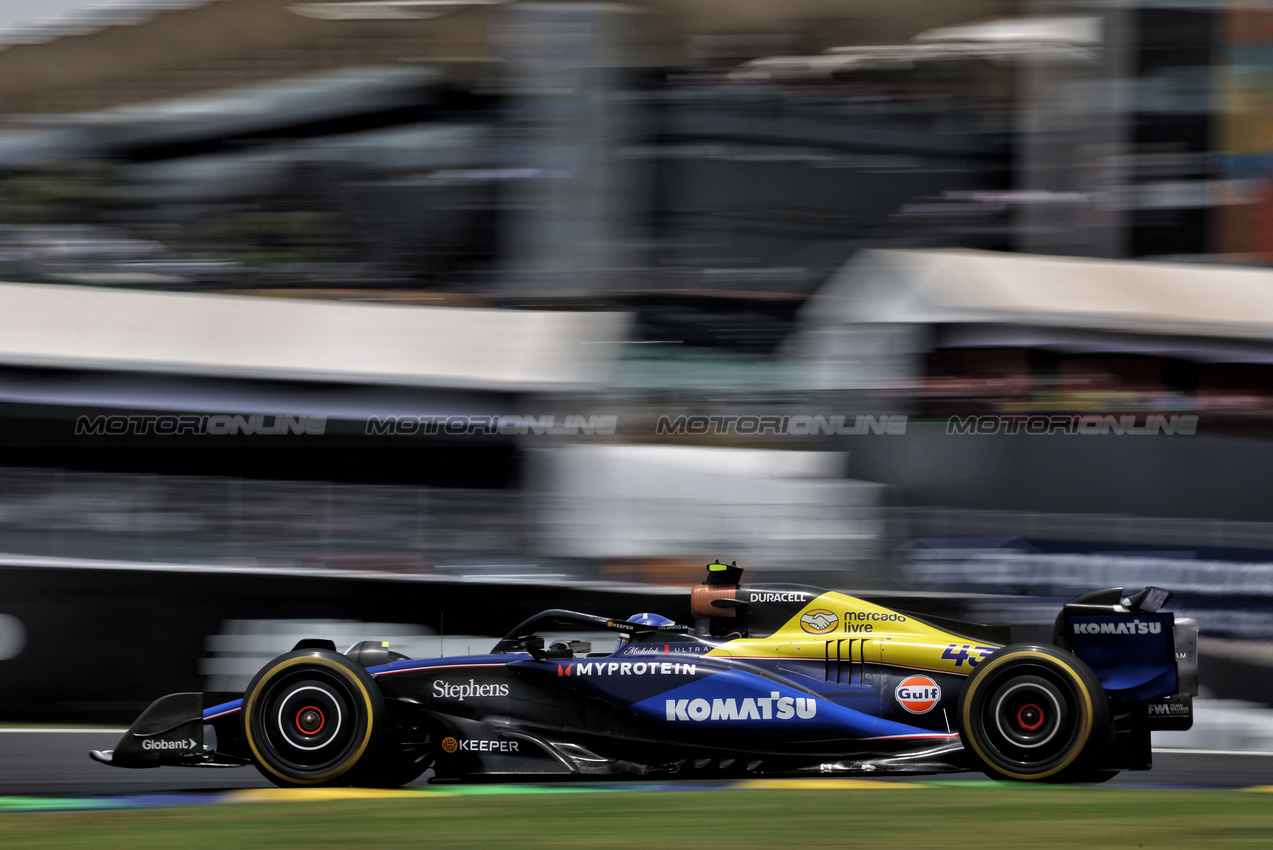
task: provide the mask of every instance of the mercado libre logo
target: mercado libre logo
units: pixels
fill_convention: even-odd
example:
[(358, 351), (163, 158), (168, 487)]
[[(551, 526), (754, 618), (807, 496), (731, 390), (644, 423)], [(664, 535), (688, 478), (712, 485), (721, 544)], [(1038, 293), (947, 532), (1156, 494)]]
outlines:
[(806, 632), (812, 634), (827, 634), (833, 632), (838, 624), (838, 617), (834, 612), (824, 609), (813, 609), (802, 615), (800, 619), (801, 628)]
[(457, 751), (458, 747), (458, 741), (453, 737), (445, 737), (442, 742), (442, 748), (448, 753), (453, 753)]
[(905, 710), (913, 714), (923, 714), (933, 709), (941, 699), (941, 688), (934, 680), (926, 676), (916, 675), (907, 678), (900, 683), (895, 690), (895, 696), (900, 706)]

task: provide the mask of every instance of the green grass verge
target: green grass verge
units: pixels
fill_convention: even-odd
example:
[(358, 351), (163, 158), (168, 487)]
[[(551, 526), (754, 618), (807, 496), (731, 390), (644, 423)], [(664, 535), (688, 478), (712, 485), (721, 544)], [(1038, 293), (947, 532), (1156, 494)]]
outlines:
[(611, 846), (697, 848), (890, 848), (1061, 848), (1268, 847), (1273, 845), (1273, 794), (1234, 791), (1130, 790), (1107, 788), (1048, 788), (999, 786), (831, 790), (749, 790), (449, 797), (421, 795), (419, 799), (293, 803), (252, 803), (184, 808), (0, 816), (0, 847), (111, 848), (315, 848), (319, 847), (592, 848)]

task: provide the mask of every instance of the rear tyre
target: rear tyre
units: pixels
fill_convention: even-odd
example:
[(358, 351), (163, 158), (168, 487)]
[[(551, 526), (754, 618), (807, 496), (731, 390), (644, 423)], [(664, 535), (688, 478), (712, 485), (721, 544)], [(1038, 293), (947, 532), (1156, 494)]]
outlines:
[(1013, 645), (998, 650), (969, 676), (960, 697), (958, 713), (960, 735), (965, 748), (988, 776), (996, 779), (1056, 782), (1083, 781), (1081, 777), (1095, 775), (1089, 768), (1093, 749), (1105, 740), (1109, 724), (1108, 702), (1099, 682), (1088, 666), (1071, 654), (1047, 646)]
[(339, 654), (323, 649), (306, 649), (288, 653), (271, 661), (255, 676), (245, 692), (242, 712), (244, 736), (259, 771), (276, 785), (296, 787), (349, 784), (360, 761), (372, 752), (383, 714), (382, 698), (374, 681), (365, 669)]

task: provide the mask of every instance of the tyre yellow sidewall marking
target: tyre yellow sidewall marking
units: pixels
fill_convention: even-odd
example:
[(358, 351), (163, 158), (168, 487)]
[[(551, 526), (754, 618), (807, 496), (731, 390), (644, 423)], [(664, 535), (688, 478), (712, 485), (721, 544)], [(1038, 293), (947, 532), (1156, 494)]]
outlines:
[[(1094, 715), (1092, 697), (1086, 684), (1076, 670), (1063, 660), (1042, 652), (1027, 650), (1021, 650), (1005, 655), (996, 654), (983, 664), (982, 670), (988, 671), (1020, 658), (1038, 658), (1054, 664), (1066, 671), (1079, 692), (1081, 721), (1079, 736), (1072, 750), (1060, 764), (1045, 772), (1024, 774), (1011, 772), (995, 765), (985, 754), (970, 731), (966, 736), (967, 742), (987, 766), (1008, 777), (1021, 780), (1038, 780), (1057, 774), (1073, 763), (1084, 750), (1090, 738)], [(974, 694), (987, 674), (983, 674), (973, 681), (965, 697), (962, 720), (964, 730), (972, 730), (971, 715)]]
[[(258, 683), (256, 688), (246, 697), (243, 709), (245, 735), (250, 749), (257, 762), (276, 776), (288, 782), (300, 784), (317, 784), (336, 777), (349, 770), (362, 756), (369, 744), (373, 733), (372, 698), (364, 683), (338, 663), (322, 656), (302, 656), (285, 660), (270, 670)], [(279, 672), (299, 664), (312, 664), (330, 668), (340, 673), (343, 678), (355, 686), (363, 699), (367, 720), (367, 728), (355, 752), (343, 762), (325, 773), (312, 776), (300, 777), (289, 776), (276, 770), (262, 755), (252, 733), (252, 710), (258, 695)]]

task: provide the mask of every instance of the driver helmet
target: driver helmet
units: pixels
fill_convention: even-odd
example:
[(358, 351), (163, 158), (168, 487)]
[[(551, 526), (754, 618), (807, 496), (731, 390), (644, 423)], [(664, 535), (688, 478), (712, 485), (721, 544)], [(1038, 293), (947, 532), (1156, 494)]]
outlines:
[[(640, 613), (632, 615), (628, 618), (627, 622), (637, 624), (658, 626), (669, 625), (674, 625), (675, 621), (662, 615), (655, 613)], [(628, 642), (629, 636), (624, 634), (619, 637), (619, 644), (622, 645)]]
[(656, 613), (637, 613), (628, 618), (628, 622), (638, 624), (659, 626), (668, 625), (674, 625), (674, 621), (671, 619)]

